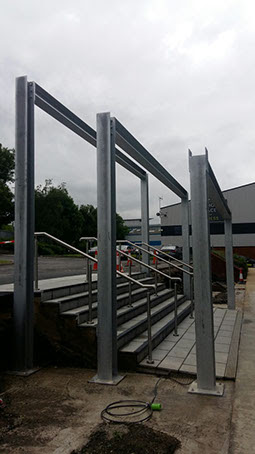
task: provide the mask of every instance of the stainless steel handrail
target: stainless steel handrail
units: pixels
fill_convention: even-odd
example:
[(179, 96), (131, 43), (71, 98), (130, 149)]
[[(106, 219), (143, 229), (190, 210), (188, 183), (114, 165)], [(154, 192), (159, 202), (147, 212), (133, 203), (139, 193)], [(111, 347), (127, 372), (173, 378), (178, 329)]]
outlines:
[[(123, 243), (127, 243), (135, 247), (140, 250), (145, 252), (149, 255), (155, 257), (155, 254), (143, 248), (135, 243), (132, 242), (128, 240), (119, 240), (116, 242)], [(170, 264), (174, 267), (185, 273), (190, 275), (191, 276), (194, 274), (172, 263), (171, 264), (169, 260), (165, 260), (164, 258), (156, 256), (157, 259), (162, 261), (165, 263)], [(146, 243), (142, 242), (142, 244), (144, 244), (149, 247), (154, 249), (155, 250), (160, 251), (151, 246)], [(184, 264), (184, 266), (189, 266), (187, 267), (193, 268), (189, 265)], [(168, 254), (163, 253), (164, 255), (168, 256)], [(163, 252), (161, 250), (160, 253), (162, 253)]]
[[(34, 232), (36, 252), (35, 255), (36, 260), (35, 269), (35, 290), (39, 290), (38, 285), (38, 244), (37, 237), (41, 236), (45, 236), (49, 238), (67, 248), (85, 257), (96, 264), (98, 260), (86, 253), (51, 235), (46, 232)], [(150, 293), (148, 290), (147, 295), (147, 300), (148, 340), (148, 348), (149, 356), (148, 360), (151, 364), (154, 362), (152, 358), (152, 346), (151, 323), (151, 310)], [(88, 285), (89, 293), (88, 297), (89, 309), (89, 316), (88, 323), (93, 323), (92, 318), (93, 318), (92, 297), (92, 271), (90, 265), (89, 270), (88, 278), (89, 280)], [(117, 274), (123, 277), (131, 283), (135, 283), (137, 285), (144, 288), (154, 288), (157, 295), (157, 287), (152, 284), (144, 284), (134, 279), (130, 276), (125, 275), (120, 271), (116, 270), (116, 274)], [(177, 281), (181, 281), (181, 278), (173, 278), (133, 257), (132, 256), (132, 260), (151, 270), (156, 274), (159, 274), (171, 280)], [(83, 239), (90, 240), (98, 240), (94, 237), (81, 237), (80, 241)], [(117, 251), (128, 258), (131, 257), (120, 249), (121, 250), (117, 250)], [(175, 282), (175, 302), (177, 299), (177, 285)], [(131, 285), (129, 285), (129, 306), (131, 301), (130, 295), (131, 289)], [(129, 262), (129, 272), (131, 275), (131, 265)]]
[[(37, 237), (41, 236), (45, 236), (49, 238), (67, 248), (85, 257), (96, 264), (98, 260), (86, 253), (51, 235), (46, 232), (34, 232), (35, 240), (35, 290), (39, 290), (38, 283), (38, 246)], [(92, 324), (92, 271), (90, 266), (88, 269), (88, 273), (87, 277), (88, 281), (88, 292), (89, 318), (88, 322)], [(155, 290), (155, 286), (152, 284), (144, 284), (132, 278), (132, 277), (122, 273), (116, 269), (116, 274), (124, 278), (132, 284), (133, 283), (143, 288), (151, 288)], [(131, 286), (129, 286), (129, 290), (131, 293)], [(132, 299), (130, 295), (129, 300)]]
[[(159, 249), (154, 246), (149, 245), (148, 243), (142, 242), (142, 243), (151, 249), (155, 250), (160, 253), (164, 255), (169, 258), (169, 257), (174, 260), (180, 263), (184, 266), (188, 267), (193, 270), (193, 267), (190, 265), (174, 257), (169, 254), (166, 253)], [(171, 263), (172, 266), (178, 266), (176, 265), (175, 265)], [(169, 261), (168, 262), (169, 264)]]
[[(149, 269), (155, 273), (155, 282), (156, 294), (157, 292), (157, 274), (161, 275), (170, 280), (171, 281), (182, 281), (182, 279), (178, 277), (172, 277), (162, 272), (143, 262), (142, 262), (136, 258), (132, 257), (132, 261), (133, 260), (138, 263), (143, 264), (141, 265)], [(120, 253), (126, 257), (129, 258), (129, 255), (125, 253), (121, 250), (119, 250)]]

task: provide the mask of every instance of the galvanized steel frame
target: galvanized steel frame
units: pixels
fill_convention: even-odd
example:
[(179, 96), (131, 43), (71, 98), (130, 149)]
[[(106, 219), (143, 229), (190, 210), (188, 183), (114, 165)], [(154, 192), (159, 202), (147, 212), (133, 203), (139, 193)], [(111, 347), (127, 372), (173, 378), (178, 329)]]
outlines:
[[(209, 197), (225, 221), (226, 228), (225, 232), (227, 255), (226, 253), (229, 298), (233, 298), (234, 283), (233, 276), (233, 254), (231, 258), (232, 231), (231, 218), (231, 213), (226, 201), (223, 197), (219, 186), (208, 160), (208, 153), (206, 149), (205, 155), (192, 156), (192, 154), (189, 150), (189, 161), (191, 192), (192, 243), (194, 278), (195, 310), (196, 347), (197, 367), (197, 382), (196, 391), (192, 388), (193, 392), (204, 393), (205, 391), (210, 394), (221, 395), (222, 391), (216, 383), (215, 365), (214, 332), (212, 294), (211, 269), (210, 234), (209, 215)], [(233, 300), (230, 304), (234, 307)]]
[[(16, 152), (15, 210), (15, 267), (14, 290), (14, 325), (15, 335), (14, 370), (25, 372), (33, 368), (33, 327), (34, 321), (33, 310), (34, 242), (34, 114), (34, 105), (39, 107), (51, 116), (95, 147), (97, 143), (96, 132), (88, 125), (36, 83), (27, 81), (27, 76), (23, 76), (16, 79), (16, 121), (15, 130), (16, 142), (15, 146)], [(115, 153), (117, 162), (140, 179), (142, 188), (148, 183), (146, 172), (116, 148)], [(147, 219), (143, 219), (143, 235), (148, 239)], [(146, 215), (144, 209), (142, 215)]]

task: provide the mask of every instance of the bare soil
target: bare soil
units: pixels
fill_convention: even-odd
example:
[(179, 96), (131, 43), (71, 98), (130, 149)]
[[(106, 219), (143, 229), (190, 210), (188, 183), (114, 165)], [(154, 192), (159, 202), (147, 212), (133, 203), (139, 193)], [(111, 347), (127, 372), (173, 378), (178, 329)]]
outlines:
[(149, 454), (153, 453), (158, 454), (171, 454), (175, 452), (176, 448), (180, 446), (180, 441), (173, 437), (140, 424), (127, 424), (115, 425), (102, 423), (91, 436), (88, 443), (79, 451), (74, 451), (70, 454), (142, 454)]

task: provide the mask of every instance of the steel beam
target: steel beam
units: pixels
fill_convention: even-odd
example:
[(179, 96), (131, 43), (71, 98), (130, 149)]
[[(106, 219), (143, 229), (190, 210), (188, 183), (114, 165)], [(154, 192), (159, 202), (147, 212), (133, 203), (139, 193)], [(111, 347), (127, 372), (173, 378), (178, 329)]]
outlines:
[(34, 243), (34, 83), (27, 83), (27, 76), (16, 78), (16, 142), (15, 147), (16, 151), (15, 162), (16, 160), (15, 173), (15, 267), (14, 290), (14, 305), (13, 309), (14, 325), (14, 337), (15, 347), (14, 370), (26, 374), (33, 368), (33, 303)]
[(119, 382), (122, 377), (119, 377), (117, 373), (117, 330), (116, 285), (116, 194), (115, 161), (115, 132), (111, 124), (110, 113), (101, 113), (97, 115), (97, 192), (98, 238), (98, 328), (97, 336), (98, 338), (98, 360), (97, 375), (93, 380), (94, 382), (107, 384), (115, 384)]
[(231, 219), (231, 212), (229, 208), (226, 200), (223, 195), (217, 180), (211, 167), (208, 160), (208, 152), (207, 148), (205, 148), (207, 164), (207, 170), (209, 179), (208, 180), (208, 189), (209, 197), (212, 201), (219, 214), (221, 215), (223, 219)]
[(233, 254), (233, 250), (232, 227), (232, 223), (231, 219), (228, 219), (224, 221), (225, 233), (225, 250), (226, 268), (227, 284), (227, 288), (228, 308), (231, 309), (235, 309), (235, 299), (234, 276), (234, 271)]
[[(141, 232), (142, 242), (149, 244), (149, 197), (148, 180), (148, 176), (146, 173), (146, 178), (141, 180)], [(149, 265), (150, 261), (150, 257), (149, 256), (146, 252), (142, 251), (142, 260), (144, 263)], [(146, 274), (149, 274), (149, 270), (146, 267), (142, 267), (143, 272), (146, 272)], [(148, 249), (146, 246), (143, 248)]]
[[(95, 147), (97, 142), (96, 135), (96, 131), (87, 124), (50, 94), (37, 84), (35, 84), (35, 104), (48, 114)], [(116, 162), (141, 179), (145, 178), (146, 172), (121, 152), (119, 149), (115, 149)]]
[(215, 367), (214, 334), (211, 281), (211, 274), (210, 235), (208, 215), (208, 198), (207, 157), (204, 155), (191, 157), (189, 161), (191, 192), (192, 241), (194, 276), (195, 313), (196, 348), (197, 368), (197, 389), (202, 391), (216, 393)]
[[(190, 264), (190, 246), (189, 223), (189, 203), (188, 198), (182, 198), (181, 202), (182, 216), (182, 259), (184, 263)], [(183, 287), (184, 293), (189, 299), (191, 296), (191, 284), (190, 275), (185, 273), (183, 273)], [(189, 267), (183, 267), (188, 271), (189, 271)]]
[(125, 127), (115, 118), (116, 130), (116, 144), (123, 150), (127, 153), (148, 171), (156, 177), (160, 181), (177, 195), (182, 198), (187, 197), (187, 192), (151, 154), (145, 149), (141, 143), (137, 141)]

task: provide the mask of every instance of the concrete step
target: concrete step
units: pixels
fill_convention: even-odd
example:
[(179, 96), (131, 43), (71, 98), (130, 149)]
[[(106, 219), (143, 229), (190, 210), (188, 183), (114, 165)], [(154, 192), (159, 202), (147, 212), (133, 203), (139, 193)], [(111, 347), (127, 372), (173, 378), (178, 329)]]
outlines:
[[(120, 367), (124, 367), (126, 369), (134, 369), (138, 364), (141, 361), (148, 355), (148, 333), (146, 328), (142, 333), (120, 348), (119, 353), (119, 359)], [(153, 349), (157, 347), (174, 329), (174, 311), (171, 312), (159, 319), (157, 322), (152, 325), (152, 345)], [(189, 314), (191, 309), (191, 304), (189, 300), (184, 301), (182, 299), (178, 307), (178, 323), (185, 319)]]
[[(147, 296), (133, 302), (131, 307), (126, 305), (118, 308), (117, 313), (117, 325), (119, 326), (125, 323), (131, 321), (129, 320), (134, 319), (144, 313), (147, 309)], [(171, 297), (174, 291), (167, 289), (162, 289), (157, 295), (153, 294), (151, 296), (151, 306), (154, 307), (160, 303)], [(87, 317), (85, 322), (79, 324), (80, 327), (86, 327), (88, 326), (87, 322), (88, 318)], [(94, 317), (93, 322), (94, 327), (98, 326), (97, 325), (98, 319)], [(95, 304), (92, 311), (97, 309)], [(88, 315), (88, 308), (87, 313)]]
[[(134, 339), (140, 336), (147, 328), (147, 309), (146, 311), (125, 323), (119, 326), (118, 327), (117, 335), (118, 339), (118, 348), (121, 348)], [(152, 326), (160, 322), (160, 320), (164, 318), (174, 311), (174, 295), (165, 299), (152, 307), (151, 312), (151, 322)], [(182, 295), (178, 295), (178, 299), (177, 301), (178, 307), (186, 300), (186, 296)]]
[[(80, 325), (88, 320), (88, 316), (89, 312), (88, 304), (83, 305), (73, 309), (62, 312), (62, 315), (72, 317), (77, 320), (78, 325)], [(148, 290), (140, 287), (132, 290), (132, 299), (131, 297), (132, 304), (140, 300), (145, 297)], [(121, 294), (117, 295), (117, 310), (129, 304), (129, 291)], [(97, 302), (92, 303), (92, 311), (93, 319), (97, 317)], [(158, 284), (158, 293), (165, 289), (165, 284)], [(153, 289), (150, 289), (150, 292), (153, 293)], [(97, 324), (96, 320), (93, 321)], [(167, 291), (169, 295), (169, 290), (167, 290)]]
[[(37, 297), (40, 297), (41, 301), (43, 302), (79, 293), (87, 292), (88, 288), (88, 284), (86, 281), (86, 275), (84, 275), (84, 282), (70, 285), (67, 281), (67, 283), (57, 287), (44, 290), (40, 290), (35, 292)], [(141, 272), (136, 272), (131, 275), (136, 280), (138, 280), (146, 277), (146, 274)], [(97, 277), (93, 272), (93, 278), (92, 287), (93, 289), (97, 288)], [(126, 278), (118, 276), (117, 281), (118, 284), (126, 282)]]
[[(80, 291), (76, 293), (71, 292), (70, 294), (66, 295), (62, 295), (58, 297), (43, 301), (43, 304), (49, 306), (49, 308), (53, 306), (57, 306), (60, 313), (61, 313), (85, 306), (88, 304), (88, 295), (87, 284), (83, 284), (81, 288), (86, 289), (86, 291)], [(118, 278), (116, 292), (117, 290), (117, 295), (128, 292), (128, 284), (126, 279), (120, 277), (120, 283)], [(93, 282), (92, 293), (92, 302), (97, 301), (97, 283)], [(153, 278), (144, 278), (140, 279), (140, 282), (145, 283), (153, 283)], [(138, 284), (132, 284), (132, 289), (140, 288)], [(121, 280), (124, 279), (124, 281)]]

